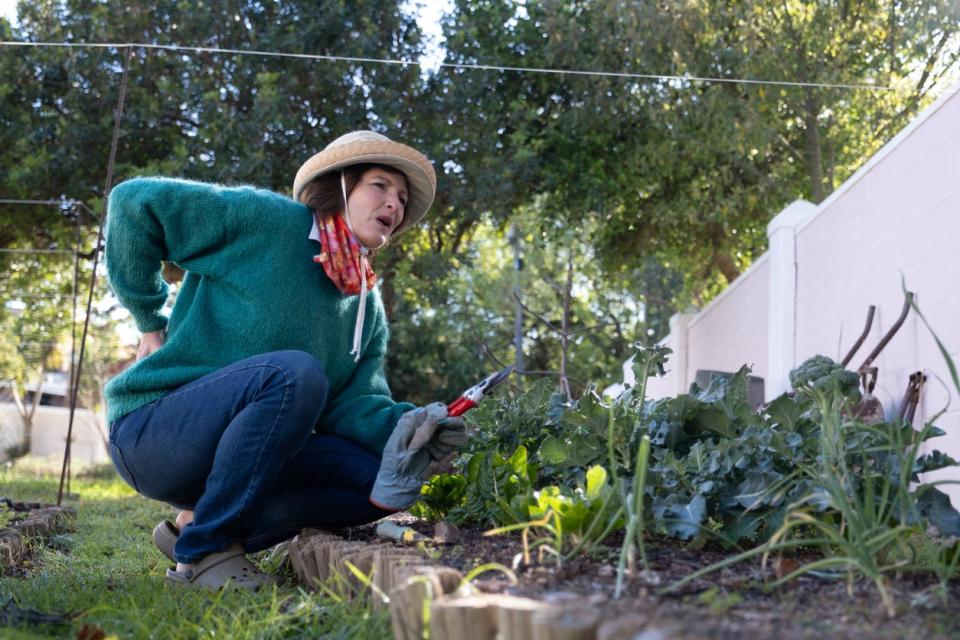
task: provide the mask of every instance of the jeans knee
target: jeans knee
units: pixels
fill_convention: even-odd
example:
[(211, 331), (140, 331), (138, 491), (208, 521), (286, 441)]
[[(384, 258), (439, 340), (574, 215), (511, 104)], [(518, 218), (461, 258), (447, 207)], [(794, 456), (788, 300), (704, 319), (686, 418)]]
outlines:
[(312, 355), (303, 351), (289, 350), (276, 353), (276, 365), (283, 371), (286, 383), (291, 385), (296, 391), (297, 401), (301, 403), (315, 404), (319, 411), (325, 405), (329, 386), (323, 365)]

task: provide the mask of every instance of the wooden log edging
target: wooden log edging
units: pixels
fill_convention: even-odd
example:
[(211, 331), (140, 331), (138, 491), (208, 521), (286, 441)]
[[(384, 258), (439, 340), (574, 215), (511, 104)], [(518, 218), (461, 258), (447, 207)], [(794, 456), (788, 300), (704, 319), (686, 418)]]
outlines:
[(0, 529), (0, 571), (4, 572), (20, 564), (28, 551), (30, 541), (38, 538), (43, 539), (64, 529), (68, 518), (75, 517), (76, 511), (71, 507), (66, 507), (51, 505), (31, 504), (29, 510), (22, 519), (13, 523), (7, 528)]
[[(596, 606), (578, 596), (561, 601), (549, 602), (511, 595), (478, 593), (472, 585), (464, 582), (462, 573), (456, 569), (441, 565), (416, 549), (393, 542), (356, 542), (316, 530), (304, 530), (289, 544), (289, 558), (299, 583), (310, 590), (327, 589), (345, 597), (358, 597), (373, 591), (373, 607), (379, 609), (388, 608), (394, 639), (399, 640), (421, 640), (428, 625), (430, 637), (437, 640), (610, 640), (664, 630), (644, 615), (628, 614), (605, 620)], [(347, 562), (365, 576), (362, 580), (350, 570)]]

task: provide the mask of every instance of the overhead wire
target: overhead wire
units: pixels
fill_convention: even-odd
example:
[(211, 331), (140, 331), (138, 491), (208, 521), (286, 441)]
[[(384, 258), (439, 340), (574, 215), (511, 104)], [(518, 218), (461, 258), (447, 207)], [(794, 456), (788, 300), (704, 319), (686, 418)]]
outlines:
[(42, 249), (12, 249), (5, 248), (0, 249), (0, 253), (5, 254), (59, 254), (72, 255), (76, 252), (68, 250)]
[(55, 206), (59, 207), (63, 210), (77, 208), (84, 211), (95, 220), (98, 219), (93, 212), (83, 201), (71, 199), (29, 199), (7, 198), (0, 198), (0, 204), (9, 205), (40, 205)]
[(235, 55), (244, 55), (335, 62), (345, 62), (422, 67), (436, 66), (440, 68), (560, 75), (567, 75), (679, 82), (745, 84), (796, 87), (878, 91), (895, 91), (895, 87), (884, 85), (841, 83), (823, 83), (796, 81), (661, 74), (581, 69), (564, 69), (471, 63), (441, 62), (436, 65), (429, 65), (415, 60), (282, 52), (263, 50), (154, 44), (150, 43), (91, 43), (0, 41), (0, 46), (82, 48), (107, 48), (112, 49), (135, 48), (181, 52), (209, 53)]

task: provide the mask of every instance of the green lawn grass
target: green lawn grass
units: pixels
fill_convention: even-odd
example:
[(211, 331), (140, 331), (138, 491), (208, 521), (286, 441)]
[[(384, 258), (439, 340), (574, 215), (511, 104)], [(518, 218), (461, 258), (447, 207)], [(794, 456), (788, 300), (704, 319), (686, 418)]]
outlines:
[[(288, 575), (283, 587), (260, 593), (232, 591), (217, 592), (166, 585), (163, 575), (168, 562), (152, 544), (151, 533), (154, 524), (173, 515), (171, 507), (136, 495), (109, 467), (86, 472), (73, 480), (71, 490), (76, 495), (63, 502), (78, 511), (68, 531), (34, 547), (25, 577), (0, 577), (0, 608), (11, 596), (19, 607), (51, 614), (73, 613), (75, 617), (65, 625), (18, 624), (0, 628), (0, 637), (14, 639), (39, 638), (74, 638), (83, 625), (95, 625), (109, 637), (128, 638), (337, 638), (390, 638), (389, 621), (383, 610), (374, 612), (368, 602), (343, 602), (322, 593), (307, 593), (293, 584)], [(0, 495), (19, 501), (55, 502), (59, 479), (51, 470), (19, 464), (0, 468)], [(267, 558), (259, 558), (261, 564), (270, 564)]]

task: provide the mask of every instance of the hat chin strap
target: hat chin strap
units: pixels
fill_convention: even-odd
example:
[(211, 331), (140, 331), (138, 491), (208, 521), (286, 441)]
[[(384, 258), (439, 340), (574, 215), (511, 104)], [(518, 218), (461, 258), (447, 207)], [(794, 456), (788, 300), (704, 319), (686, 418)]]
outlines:
[(359, 297), (359, 303), (352, 346), (350, 355), (354, 355), (355, 362), (359, 361), (360, 357), (363, 327), (365, 316), (367, 289), (366, 273), (367, 267), (366, 263), (369, 250), (359, 239), (352, 227), (347, 202), (347, 192), (345, 184), (345, 173), (340, 171), (340, 182), (344, 205), (344, 211), (343, 216), (350, 231), (357, 240), (361, 252), (359, 268), (361, 275), (361, 283)]

